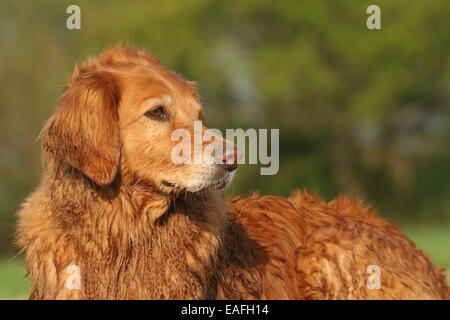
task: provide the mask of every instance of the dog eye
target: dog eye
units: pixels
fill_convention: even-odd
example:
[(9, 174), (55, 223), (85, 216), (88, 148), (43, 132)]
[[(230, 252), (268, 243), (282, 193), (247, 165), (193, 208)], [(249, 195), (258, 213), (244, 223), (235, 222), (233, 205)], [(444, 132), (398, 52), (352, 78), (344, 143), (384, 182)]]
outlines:
[(162, 106), (159, 107), (151, 110), (150, 110), (145, 113), (145, 116), (149, 117), (153, 119), (160, 120), (164, 120), (168, 119), (168, 114), (167, 114)]

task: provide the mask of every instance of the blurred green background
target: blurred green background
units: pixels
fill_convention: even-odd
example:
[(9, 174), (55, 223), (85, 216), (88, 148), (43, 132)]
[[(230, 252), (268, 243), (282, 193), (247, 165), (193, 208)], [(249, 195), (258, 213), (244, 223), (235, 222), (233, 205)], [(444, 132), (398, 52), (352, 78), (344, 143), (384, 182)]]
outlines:
[[(255, 189), (265, 193), (288, 195), (293, 188), (309, 189), (328, 201), (341, 192), (361, 198), (379, 209), (380, 215), (394, 222), (441, 267), (450, 268), (450, 36), (449, 28), (450, 2), (446, 0), (384, 1), (378, 0), (322, 0), (149, 1), (23, 1), (1, 0), (0, 8), (0, 298), (25, 298), (29, 288), (20, 256), (12, 258), (17, 251), (12, 244), (14, 236), (15, 212), (19, 205), (38, 183), (41, 171), (40, 144), (36, 139), (43, 125), (52, 112), (67, 77), (76, 63), (119, 41), (128, 41), (132, 46), (145, 49), (159, 57), (163, 64), (182, 74), (187, 79), (197, 81), (210, 128), (280, 128), (280, 170), (276, 176), (260, 176), (258, 165), (242, 165), (233, 185), (228, 189), (230, 194), (248, 193)], [(66, 9), (71, 3), (81, 6), (81, 30), (68, 30)], [(381, 30), (368, 30), (366, 8), (373, 3), (381, 7)]]

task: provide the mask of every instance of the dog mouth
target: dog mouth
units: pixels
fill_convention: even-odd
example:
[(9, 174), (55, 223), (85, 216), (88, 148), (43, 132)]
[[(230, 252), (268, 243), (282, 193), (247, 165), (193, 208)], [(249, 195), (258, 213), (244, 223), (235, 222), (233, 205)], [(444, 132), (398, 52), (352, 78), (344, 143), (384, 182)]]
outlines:
[(207, 184), (202, 188), (199, 190), (203, 189), (212, 188), (219, 190), (223, 190), (230, 185), (234, 177), (236, 171), (232, 171), (232, 172), (227, 173), (222, 177)]
[(168, 182), (169, 181), (164, 180), (163, 182), (162, 180), (162, 184), (166, 187), (171, 188), (176, 187), (176, 184)]
[(216, 189), (221, 190), (225, 189), (231, 182), (232, 178), (230, 174), (227, 174), (222, 178), (218, 180), (211, 183), (208, 187), (211, 187)]
[(193, 193), (200, 192), (204, 190), (209, 189), (223, 190), (230, 185), (234, 177), (235, 171), (233, 171), (222, 176), (221, 178), (208, 182), (191, 186), (185, 186), (174, 183), (164, 180), (161, 182), (165, 189), (172, 191), (185, 191)]

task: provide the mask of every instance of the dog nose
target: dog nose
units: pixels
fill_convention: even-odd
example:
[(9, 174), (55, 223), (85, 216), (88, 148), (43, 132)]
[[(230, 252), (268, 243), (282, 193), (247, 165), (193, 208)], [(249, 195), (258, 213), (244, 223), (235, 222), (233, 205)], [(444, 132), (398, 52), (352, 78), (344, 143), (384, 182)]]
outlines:
[(238, 166), (238, 161), (240, 157), (240, 154), (237, 149), (236, 145), (234, 145), (231, 149), (230, 146), (225, 144), (224, 146), (225, 150), (223, 156), (223, 166), (227, 171), (231, 172), (235, 170)]

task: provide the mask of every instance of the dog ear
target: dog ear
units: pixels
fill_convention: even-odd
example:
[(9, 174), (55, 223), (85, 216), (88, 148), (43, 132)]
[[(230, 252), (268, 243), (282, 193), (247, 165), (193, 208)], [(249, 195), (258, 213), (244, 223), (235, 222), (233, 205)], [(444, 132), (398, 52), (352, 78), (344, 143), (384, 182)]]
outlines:
[(80, 171), (97, 184), (101, 186), (110, 184), (116, 176), (118, 170), (120, 158), (120, 147), (118, 121), (118, 106), (120, 99), (120, 91), (116, 81), (111, 73), (104, 71), (93, 71), (78, 76), (66, 89), (53, 115), (47, 124), (44, 134), (44, 149), (59, 160), (64, 161)]

